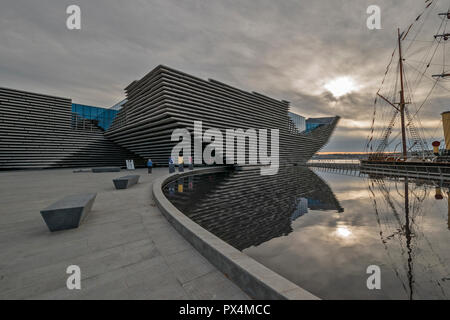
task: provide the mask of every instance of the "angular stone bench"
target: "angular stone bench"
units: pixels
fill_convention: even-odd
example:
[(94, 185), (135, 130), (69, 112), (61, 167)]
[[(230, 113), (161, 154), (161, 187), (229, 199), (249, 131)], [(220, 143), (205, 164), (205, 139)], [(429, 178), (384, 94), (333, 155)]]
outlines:
[(79, 225), (85, 218), (91, 209), (96, 197), (97, 193), (90, 193), (88, 194), (80, 194), (68, 196), (54, 203), (40, 212), (50, 231), (54, 231), (77, 228)]
[(118, 189), (125, 189), (135, 184), (137, 184), (140, 176), (138, 175), (127, 175), (129, 176), (124, 176), (119, 178), (113, 179), (113, 182), (117, 190)]
[(121, 170), (121, 168), (119, 167), (96, 167), (98, 168), (93, 168), (91, 169), (93, 173), (106, 172), (120, 172)]

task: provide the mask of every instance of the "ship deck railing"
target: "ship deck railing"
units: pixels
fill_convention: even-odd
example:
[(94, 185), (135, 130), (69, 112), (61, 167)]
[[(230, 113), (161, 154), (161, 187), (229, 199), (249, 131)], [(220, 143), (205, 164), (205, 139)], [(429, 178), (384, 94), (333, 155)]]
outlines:
[(402, 163), (401, 165), (394, 163), (383, 163), (378, 164), (374, 163), (366, 164), (360, 164), (359, 160), (342, 162), (336, 161), (311, 160), (306, 165), (310, 167), (317, 167), (327, 169), (336, 173), (339, 173), (355, 175), (384, 176), (399, 177), (406, 177), (438, 181), (450, 181), (450, 168), (449, 164), (437, 165), (434, 162), (432, 166), (426, 164), (422, 165), (415, 163)]

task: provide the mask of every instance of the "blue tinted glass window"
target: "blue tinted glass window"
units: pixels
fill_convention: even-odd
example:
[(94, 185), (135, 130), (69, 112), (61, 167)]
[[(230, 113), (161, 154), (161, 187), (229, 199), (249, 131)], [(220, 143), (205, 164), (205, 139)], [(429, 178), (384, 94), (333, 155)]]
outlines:
[(98, 126), (106, 130), (108, 129), (118, 112), (118, 110), (107, 109), (91, 106), (76, 104), (72, 104), (72, 112), (76, 113), (80, 116), (86, 119), (98, 121)]

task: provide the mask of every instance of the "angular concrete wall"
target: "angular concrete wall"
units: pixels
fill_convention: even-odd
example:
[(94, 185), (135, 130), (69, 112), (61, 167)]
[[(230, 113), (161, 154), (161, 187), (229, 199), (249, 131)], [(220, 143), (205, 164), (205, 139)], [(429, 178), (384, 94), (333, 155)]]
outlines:
[(5, 88), (0, 88), (0, 169), (43, 168), (64, 167), (125, 166), (125, 159), (134, 159), (136, 163), (143, 162), (138, 156), (118, 146), (104, 136), (104, 132), (93, 123), (71, 113), (71, 100), (69, 99)]

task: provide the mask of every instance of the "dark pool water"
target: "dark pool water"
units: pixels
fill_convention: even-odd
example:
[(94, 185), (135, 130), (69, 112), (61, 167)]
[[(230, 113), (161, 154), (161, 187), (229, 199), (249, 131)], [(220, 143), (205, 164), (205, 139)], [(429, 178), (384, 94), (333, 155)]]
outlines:
[[(275, 176), (261, 176), (259, 170), (232, 171), (221, 173), (200, 175), (175, 181), (164, 187), (165, 194), (172, 203), (190, 218), (228, 243), (278, 273), (323, 299), (448, 299), (450, 294), (450, 232), (447, 188), (413, 180), (361, 177), (314, 171), (301, 167), (282, 168)], [(368, 290), (366, 282), (369, 276), (366, 272), (368, 265), (378, 265), (381, 271), (381, 289)]]

